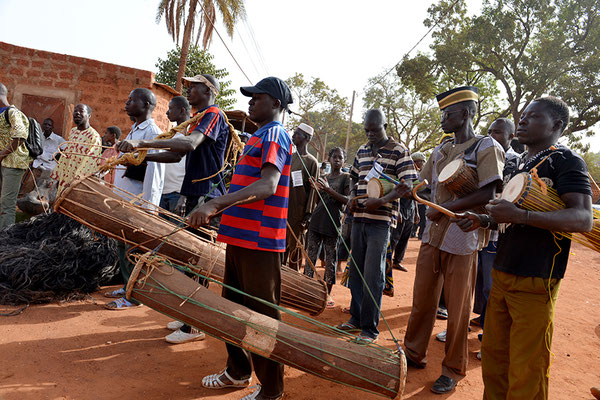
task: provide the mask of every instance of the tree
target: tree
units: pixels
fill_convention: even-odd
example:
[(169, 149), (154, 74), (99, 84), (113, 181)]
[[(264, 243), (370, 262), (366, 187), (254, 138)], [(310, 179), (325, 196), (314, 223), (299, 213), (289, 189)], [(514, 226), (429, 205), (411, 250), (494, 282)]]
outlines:
[(385, 115), (388, 123), (388, 133), (412, 151), (426, 151), (436, 146), (443, 133), (440, 124), (440, 112), (435, 100), (422, 101), (415, 90), (405, 88), (402, 84), (400, 78), (396, 75), (390, 74), (386, 76), (380, 75), (369, 79), (368, 83), (365, 89), (364, 104), (365, 109), (377, 108), (381, 109)]
[(327, 156), (327, 144), (334, 137), (341, 136), (345, 139), (347, 130), (349, 105), (346, 99), (340, 96), (337, 90), (331, 88), (318, 78), (314, 78), (310, 81), (306, 80), (302, 74), (298, 73), (286, 80), (295, 98), (292, 107), (297, 110), (286, 125), (293, 130), (299, 123), (303, 122), (313, 127), (315, 132), (311, 145), (317, 150), (318, 159), (325, 160)]
[(600, 153), (587, 152), (581, 155), (588, 166), (588, 170), (593, 179), (597, 182), (600, 182)]
[(167, 30), (178, 46), (181, 38), (181, 51), (175, 88), (180, 93), (182, 85), (181, 79), (184, 75), (185, 68), (191, 43), (192, 37), (196, 37), (193, 47), (197, 46), (202, 35), (202, 49), (207, 49), (211, 41), (218, 10), (228, 35), (232, 38), (235, 24), (246, 17), (245, 7), (243, 0), (160, 0), (155, 21), (159, 24), (164, 14)]
[[(208, 74), (212, 75), (219, 81), (220, 87), (220, 93), (216, 100), (217, 105), (224, 110), (231, 109), (236, 100), (234, 96), (236, 91), (231, 88), (231, 81), (226, 80), (229, 74), (226, 69), (219, 69), (212, 63), (213, 57), (210, 53), (195, 46), (190, 49), (187, 64), (186, 62), (185, 76), (194, 76), (200, 74)], [(155, 65), (158, 70), (156, 77), (157, 82), (163, 83), (175, 88), (178, 77), (178, 69), (181, 51), (181, 48), (177, 48), (168, 52), (165, 60), (159, 58)]]
[[(431, 27), (436, 24), (430, 53), (421, 53), (412, 58), (407, 58), (398, 66), (397, 71), (404, 84), (412, 88), (420, 95), (429, 98), (436, 92), (440, 92), (458, 84), (481, 83), (488, 99), (502, 104), (490, 118), (509, 115), (517, 122), (522, 112), (535, 98), (548, 94), (555, 95), (564, 99), (572, 109), (572, 122), (566, 131), (571, 145), (577, 145), (582, 135), (590, 136), (593, 125), (600, 120), (600, 66), (600, 7), (596, 0), (484, 0), (481, 15), (468, 17), (464, 0), (451, 7), (451, 0), (442, 0), (429, 8), (425, 25)], [(497, 84), (506, 100), (500, 101)], [(490, 104), (482, 103), (490, 112)]]

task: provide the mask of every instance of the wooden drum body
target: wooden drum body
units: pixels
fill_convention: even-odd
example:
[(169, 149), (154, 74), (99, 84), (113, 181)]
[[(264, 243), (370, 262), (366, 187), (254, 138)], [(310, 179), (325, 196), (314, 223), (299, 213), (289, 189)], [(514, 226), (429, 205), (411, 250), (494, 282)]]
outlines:
[(367, 187), (366, 191), (369, 198), (379, 198), (383, 197), (389, 193), (394, 189), (395, 185), (387, 180), (375, 178), (371, 178), (367, 183)]
[(241, 305), (222, 298), (169, 265), (155, 259), (147, 266), (142, 256), (133, 272), (127, 286), (127, 295), (162, 313), (193, 326), (219, 339), (265, 357), (320, 377), (391, 398), (401, 398), (406, 378), (406, 359), (402, 352), (398, 353), (376, 346), (365, 346), (352, 343), (345, 340), (304, 330), (255, 312)]
[[(507, 200), (524, 209), (531, 211), (549, 212), (564, 209), (566, 206), (555, 189), (550, 187), (546, 188), (546, 194), (544, 194), (540, 185), (529, 173), (524, 172), (516, 175), (507, 183), (501, 195), (501, 199)], [(600, 213), (593, 210), (593, 228), (591, 232), (559, 232), (559, 234), (570, 238), (574, 241), (583, 245), (593, 250), (600, 252)]]
[(474, 192), (479, 189), (477, 173), (475, 169), (467, 165), (463, 159), (458, 159), (452, 161), (445, 166), (439, 174), (438, 179), (440, 184), (444, 186), (450, 192), (459, 198)]
[[(205, 239), (188, 231), (161, 217), (154, 211), (145, 209), (135, 204), (140, 201), (129, 193), (122, 191), (95, 177), (91, 176), (72, 182), (61, 194), (55, 204), (55, 211), (62, 213), (98, 232), (145, 251), (151, 251), (155, 249), (158, 254), (179, 264), (188, 265), (199, 273), (217, 280), (223, 281), (225, 266), (225, 246), (212, 240)], [(282, 304), (316, 315), (320, 314), (325, 308), (327, 300), (327, 289), (325, 283), (299, 273), (287, 267), (282, 267), (281, 277), (282, 281)]]
[(532, 211), (553, 211), (566, 208), (559, 196), (557, 192), (552, 188), (547, 188), (547, 194), (544, 194), (539, 183), (532, 179), (531, 174), (524, 172), (516, 175), (507, 183), (502, 192), (501, 199), (507, 200), (524, 209)]

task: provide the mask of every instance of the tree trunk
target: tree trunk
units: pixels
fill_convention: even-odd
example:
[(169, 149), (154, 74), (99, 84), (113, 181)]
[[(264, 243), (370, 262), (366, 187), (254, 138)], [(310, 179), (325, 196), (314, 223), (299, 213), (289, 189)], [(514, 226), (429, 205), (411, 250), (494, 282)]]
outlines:
[(190, 6), (188, 16), (185, 24), (181, 50), (180, 54), (180, 58), (175, 89), (178, 92), (182, 93), (182, 79), (185, 73), (185, 69), (189, 52), (189, 49), (191, 41), (192, 29), (195, 16), (196, 12), (197, 0), (190, 0)]

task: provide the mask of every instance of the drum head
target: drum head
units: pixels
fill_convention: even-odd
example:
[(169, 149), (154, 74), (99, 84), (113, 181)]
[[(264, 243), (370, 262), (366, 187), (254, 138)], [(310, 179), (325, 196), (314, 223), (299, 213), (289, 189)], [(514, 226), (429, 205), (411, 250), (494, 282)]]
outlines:
[(457, 171), (461, 169), (465, 161), (461, 159), (457, 159), (452, 161), (445, 166), (440, 173), (438, 177), (440, 183), (444, 183), (454, 176)]
[(517, 202), (521, 197), (525, 190), (528, 182), (528, 178), (527, 173), (519, 173), (510, 180), (506, 185), (503, 190), (500, 198), (513, 203)]
[(366, 190), (369, 198), (378, 198), (382, 197), (383, 191), (383, 187), (381, 182), (377, 178), (373, 178), (368, 181)]

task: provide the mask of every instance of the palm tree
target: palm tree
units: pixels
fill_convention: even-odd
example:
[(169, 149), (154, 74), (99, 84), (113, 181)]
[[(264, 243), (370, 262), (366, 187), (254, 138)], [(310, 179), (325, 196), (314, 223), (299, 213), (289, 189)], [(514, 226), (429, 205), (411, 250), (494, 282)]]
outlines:
[(181, 92), (182, 86), (181, 79), (184, 75), (187, 59), (192, 37), (196, 36), (195, 45), (198, 45), (201, 35), (203, 49), (207, 49), (211, 41), (218, 10), (228, 35), (232, 37), (235, 24), (240, 20), (244, 20), (246, 16), (244, 0), (160, 0), (155, 21), (159, 24), (164, 14), (168, 34), (169, 33), (178, 46), (181, 38), (181, 54), (175, 90)]

